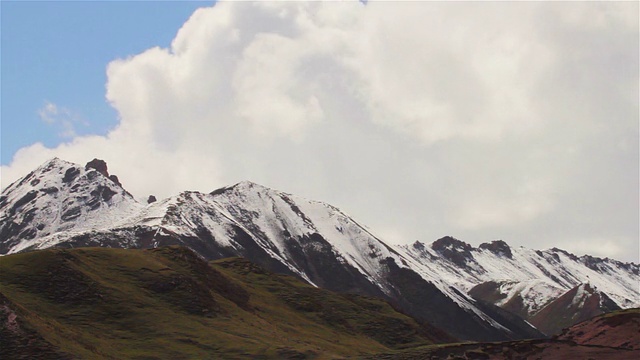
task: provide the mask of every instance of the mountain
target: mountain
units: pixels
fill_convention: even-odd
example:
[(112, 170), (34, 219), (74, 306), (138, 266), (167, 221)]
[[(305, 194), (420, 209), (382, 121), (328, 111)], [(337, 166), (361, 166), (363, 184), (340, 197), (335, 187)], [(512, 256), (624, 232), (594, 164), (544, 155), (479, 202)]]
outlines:
[(120, 219), (128, 217), (140, 211), (142, 207), (120, 184), (117, 177), (108, 173), (106, 162), (95, 159), (84, 167), (54, 158), (5, 188), (0, 196), (0, 253), (17, 252), (33, 246), (44, 248), (54, 245), (65, 238), (98, 228), (117, 227)]
[(556, 249), (539, 252), (523, 249), (512, 249), (502, 242), (483, 245), (478, 249), (453, 238), (443, 238), (430, 245), (419, 243), (406, 247), (390, 246), (348, 215), (333, 206), (271, 189), (251, 182), (244, 182), (207, 193), (187, 191), (169, 198), (149, 203), (139, 203), (111, 178), (102, 162), (94, 160), (83, 167), (54, 158), (5, 189), (0, 198), (0, 253), (9, 254), (39, 249), (87, 247), (154, 248), (170, 245), (186, 246), (207, 260), (241, 256), (271, 271), (297, 276), (312, 285), (334, 291), (381, 297), (409, 315), (443, 329), (458, 339), (488, 341), (541, 337), (540, 332), (505, 308), (501, 301), (488, 301), (482, 297), (475, 299), (466, 293), (475, 286), (492, 281), (497, 284), (495, 292), (498, 300), (522, 298), (526, 311), (539, 309), (574, 286), (588, 281), (607, 293), (622, 308), (638, 302), (638, 292), (631, 284), (638, 279), (638, 265), (593, 258), (582, 260)]
[[(611, 259), (604, 259), (588, 256), (578, 257), (563, 250), (554, 248), (549, 250), (532, 250), (521, 247), (513, 248), (501, 240), (482, 244), (477, 248), (452, 237), (445, 237), (430, 244), (418, 242), (403, 247), (407, 252), (423, 266), (428, 268), (434, 276), (439, 277), (470, 294), (475, 299), (493, 304), (533, 322), (534, 316), (558, 298), (573, 298), (578, 288), (598, 289), (596, 297), (604, 304), (599, 307), (603, 311), (640, 306), (640, 265), (632, 263), (624, 263)], [(574, 317), (572, 312), (571, 316), (575, 322), (586, 317)], [(587, 317), (596, 315), (600, 312), (588, 312)], [(576, 322), (563, 324), (568, 327)]]
[(624, 360), (640, 358), (640, 309), (636, 308), (616, 311), (589, 319), (566, 329), (560, 334), (549, 339), (541, 339), (486, 343), (467, 343), (438, 346), (428, 346), (396, 350), (362, 357), (365, 359), (386, 360), (459, 359), (490, 359), (494, 360), (529, 359), (561, 360), (568, 359), (593, 359)]
[(607, 313), (621, 309), (608, 295), (600, 291), (588, 284), (582, 284), (575, 287), (552, 301), (530, 318), (530, 322), (535, 325), (538, 329), (547, 334), (551, 335), (560, 333), (563, 329), (575, 324), (589, 319), (601, 314)]
[(208, 263), (184, 246), (143, 250), (94, 248), (64, 250), (52, 249), (5, 256), (0, 263), (0, 358), (5, 359), (153, 359), (219, 358), (232, 359), (255, 358), (270, 359), (339, 358), (452, 341), (448, 335), (398, 312), (382, 300), (358, 295), (339, 294), (311, 286), (294, 277), (272, 273), (241, 258), (230, 258)]

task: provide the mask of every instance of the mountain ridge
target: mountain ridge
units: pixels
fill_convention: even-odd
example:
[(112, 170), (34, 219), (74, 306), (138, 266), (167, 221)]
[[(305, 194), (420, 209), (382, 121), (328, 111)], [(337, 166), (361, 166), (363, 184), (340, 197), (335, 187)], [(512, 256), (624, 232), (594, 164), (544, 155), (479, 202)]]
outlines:
[[(313, 201), (245, 181), (206, 193), (191, 191), (143, 205), (98, 169), (53, 159), (3, 190), (0, 200), (0, 235), (0, 253), (10, 253), (55, 247), (78, 247), (91, 246), (137, 248), (152, 248), (169, 245), (186, 246), (207, 259), (242, 256), (272, 271), (298, 276), (313, 285), (335, 291), (383, 297), (422, 321), (427, 321), (462, 339), (499, 340), (543, 336), (521, 319), (508, 316), (496, 307), (500, 303), (480, 302), (467, 294), (473, 282), (484, 280), (476, 253), (504, 258), (521, 256), (519, 250), (512, 249), (505, 243), (491, 243), (478, 250), (452, 237), (440, 239), (431, 246), (416, 242), (412, 248), (389, 245), (336, 207), (317, 201)], [(38, 229), (39, 219), (28, 216), (39, 211), (55, 216), (50, 234)], [(65, 202), (72, 201), (80, 216), (63, 220), (54, 209), (66, 211)], [(557, 296), (572, 283), (560, 276), (566, 283), (541, 282), (557, 292)], [(566, 254), (558, 252), (543, 252), (542, 257), (574, 260)], [(591, 260), (591, 267), (610, 269), (619, 275), (615, 266)], [(624, 285), (612, 288), (617, 296), (623, 299), (635, 296), (626, 294)], [(56, 184), (58, 191), (50, 193), (43, 191), (45, 184)], [(22, 239), (20, 234), (35, 228), (35, 236)], [(118, 195), (103, 197), (105, 187)], [(631, 271), (637, 276), (637, 266), (630, 264)], [(433, 306), (447, 311), (431, 311)], [(21, 231), (8, 231), (20, 227)]]

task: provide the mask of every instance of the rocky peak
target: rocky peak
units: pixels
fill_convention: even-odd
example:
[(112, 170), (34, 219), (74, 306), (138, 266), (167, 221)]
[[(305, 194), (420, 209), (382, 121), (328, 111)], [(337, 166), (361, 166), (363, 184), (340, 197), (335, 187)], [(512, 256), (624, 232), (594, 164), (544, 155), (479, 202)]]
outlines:
[(511, 249), (507, 243), (501, 240), (496, 240), (489, 243), (484, 243), (480, 244), (479, 248), (487, 250), (493, 253), (498, 256), (504, 256), (508, 258), (512, 259), (513, 257)]
[(85, 166), (85, 170), (94, 169), (106, 177), (109, 178), (109, 176), (107, 164), (105, 161), (100, 159), (94, 158), (94, 159), (88, 162)]
[(471, 251), (475, 249), (469, 244), (459, 240), (450, 236), (446, 236), (437, 240), (430, 245), (432, 249), (440, 254), (445, 258), (457, 265), (462, 267), (466, 267), (467, 263), (474, 261)]
[(213, 195), (218, 195), (224, 193), (228, 191), (241, 192), (246, 192), (250, 191), (255, 192), (260, 192), (268, 190), (268, 188), (256, 183), (246, 180), (245, 180), (230, 186), (227, 186), (214, 190), (208, 194)]
[(251, 181), (245, 180), (244, 180), (232, 186), (231, 188), (235, 189), (242, 192), (248, 191), (257, 192), (268, 192), (273, 190), (260, 184), (255, 183)]
[(469, 244), (450, 236), (445, 236), (433, 242), (431, 248), (436, 251), (439, 251), (447, 249), (451, 249), (461, 251), (470, 251), (474, 248)]
[(578, 261), (578, 257), (575, 255), (565, 250), (554, 247), (550, 250), (553, 254), (557, 255), (557, 253), (559, 253), (563, 254), (569, 258), (574, 261)]
[(107, 178), (120, 187), (123, 187), (116, 175), (110, 175), (108, 171), (108, 167), (106, 161), (99, 159), (95, 158), (88, 162), (85, 166), (85, 170), (94, 169)]
[(117, 185), (121, 187), (122, 187), (122, 185), (119, 180), (117, 176), (115, 175), (110, 175), (108, 178)]

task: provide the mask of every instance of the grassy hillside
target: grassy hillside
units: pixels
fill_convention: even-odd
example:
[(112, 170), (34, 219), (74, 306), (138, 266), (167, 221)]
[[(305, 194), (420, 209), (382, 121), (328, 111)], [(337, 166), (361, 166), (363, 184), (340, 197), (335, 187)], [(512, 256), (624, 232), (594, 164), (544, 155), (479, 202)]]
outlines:
[(402, 349), (362, 357), (371, 360), (412, 360), (435, 359), (453, 359), (464, 360), (479, 359), (496, 360), (529, 359), (561, 360), (570, 359), (596, 359), (619, 360), (640, 359), (640, 309), (626, 309), (600, 315), (564, 330), (560, 335), (547, 339), (522, 340), (506, 342), (449, 344)]
[(352, 295), (340, 295), (312, 287), (292, 277), (270, 273), (243, 259), (233, 258), (207, 263), (185, 248), (170, 247), (146, 250), (87, 248), (68, 250), (47, 250), (0, 257), (0, 358), (176, 359), (257, 358), (327, 359), (365, 355), (453, 340), (442, 332), (417, 323), (411, 318), (397, 312), (381, 300)]

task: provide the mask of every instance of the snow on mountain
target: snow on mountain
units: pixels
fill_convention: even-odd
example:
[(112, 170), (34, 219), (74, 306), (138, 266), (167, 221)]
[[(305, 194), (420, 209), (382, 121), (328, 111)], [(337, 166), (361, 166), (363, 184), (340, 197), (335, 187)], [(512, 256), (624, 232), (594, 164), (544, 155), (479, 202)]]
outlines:
[(622, 308), (636, 307), (640, 306), (640, 266), (632, 263), (624, 263), (610, 259), (601, 259), (588, 256), (579, 257), (557, 248), (542, 251), (523, 248), (510, 248), (503, 240), (482, 244), (477, 248), (451, 237), (445, 237), (429, 245), (419, 242), (402, 247), (415, 259), (437, 276), (447, 279), (452, 284), (471, 293), (475, 297), (482, 298), (527, 318), (540, 311), (543, 307), (569, 290), (583, 283), (589, 283), (608, 295)]
[(102, 172), (95, 168), (82, 166), (54, 158), (6, 188), (0, 197), (0, 253), (11, 253), (20, 251), (31, 246), (59, 238), (58, 234), (65, 233), (64, 237), (94, 229), (114, 227), (122, 220), (138, 212), (141, 206), (130, 194), (123, 189), (115, 177), (109, 178), (105, 166)]
[[(336, 291), (357, 293), (386, 298), (414, 317), (440, 327), (459, 338), (485, 341), (539, 336), (538, 332), (521, 319), (502, 309), (527, 317), (575, 286), (588, 282), (610, 295), (621, 307), (638, 306), (638, 265), (587, 257), (579, 258), (557, 249), (542, 251), (512, 248), (500, 241), (482, 245), (477, 249), (457, 239), (446, 237), (428, 245), (417, 242), (410, 246), (389, 246), (346, 214), (333, 206), (275, 190), (247, 181), (206, 193), (186, 191), (172, 197), (147, 204), (138, 203), (107, 170), (106, 163), (94, 159), (84, 167), (54, 158), (5, 189), (0, 198), (0, 254), (56, 247), (100, 246), (144, 248), (178, 244), (189, 247), (207, 259), (242, 256), (271, 270), (296, 275), (314, 285)], [(477, 287), (478, 298), (491, 301), (478, 301), (466, 293)]]
[(607, 294), (588, 283), (578, 285), (552, 301), (534, 315), (530, 320), (537, 327), (547, 335), (552, 335), (560, 333), (563, 329), (601, 314), (621, 309)]

